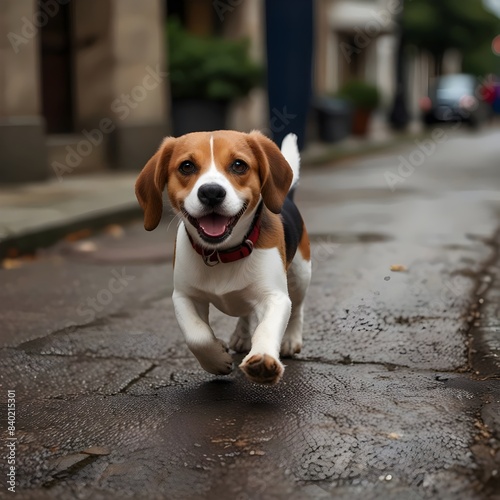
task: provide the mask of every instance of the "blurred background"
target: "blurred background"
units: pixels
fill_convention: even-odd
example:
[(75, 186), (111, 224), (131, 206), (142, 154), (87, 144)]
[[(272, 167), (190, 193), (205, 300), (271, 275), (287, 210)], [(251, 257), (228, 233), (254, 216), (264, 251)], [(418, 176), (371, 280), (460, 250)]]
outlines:
[[(278, 140), (290, 131), (298, 133), (301, 147), (317, 142), (335, 143), (353, 134), (362, 137), (378, 127), (402, 132), (413, 124), (463, 120), (475, 127), (489, 122), (500, 112), (498, 78), (500, 71), (500, 0), (306, 0), (291, 2), (277, 0), (1, 0), (0, 11), (0, 182), (30, 182), (75, 173), (140, 169), (165, 135), (176, 135), (195, 130), (228, 128), (246, 131), (257, 128)], [(470, 77), (439, 81), (438, 76), (464, 73)]]
[[(11, 392), (16, 396), (16, 437), (9, 437), (9, 459), (17, 441), (17, 486), (30, 491), (19, 498), (100, 498), (335, 499), (500, 498), (500, 85), (500, 0), (0, 0), (0, 387), (11, 434)], [(301, 183), (295, 196), (310, 237), (313, 278), (306, 300), (304, 348), (296, 360), (287, 360), (285, 380), (273, 389), (244, 383), (238, 369), (226, 381), (203, 372), (183, 341), (172, 305), (174, 244), (179, 220), (166, 206), (160, 229), (146, 233), (134, 190), (137, 175), (166, 135), (223, 128), (245, 131), (259, 129), (279, 143), (286, 133), (296, 132), (302, 152)], [(210, 311), (214, 332), (226, 341), (236, 322)]]

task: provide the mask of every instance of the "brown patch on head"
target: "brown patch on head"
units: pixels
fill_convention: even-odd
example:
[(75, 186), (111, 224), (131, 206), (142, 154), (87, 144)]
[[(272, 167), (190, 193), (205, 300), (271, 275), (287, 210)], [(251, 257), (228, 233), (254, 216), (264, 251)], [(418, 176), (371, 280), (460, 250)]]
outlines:
[[(159, 149), (142, 170), (136, 182), (136, 195), (144, 212), (144, 225), (147, 230), (151, 230), (157, 227), (162, 215), (162, 193), (166, 186), (170, 202), (175, 209), (179, 210), (182, 202), (192, 189), (199, 175), (209, 168), (211, 160), (210, 145), (210, 133), (201, 132), (189, 134), (176, 138), (170, 137), (165, 139)], [(197, 166), (198, 172), (194, 175), (184, 176), (178, 171), (180, 164), (184, 161), (191, 161)]]
[[(167, 191), (171, 204), (175, 209), (180, 210), (184, 199), (188, 196), (200, 176), (208, 171), (212, 162), (211, 138), (213, 138), (213, 160), (217, 169), (228, 179), (243, 199), (247, 202), (249, 209), (255, 208), (260, 197), (260, 186), (259, 165), (246, 139), (249, 134), (233, 131), (213, 131), (187, 134), (177, 139), (175, 150), (171, 157), (168, 169), (168, 180)], [(197, 169), (195, 174), (187, 176), (181, 174), (178, 170), (183, 161), (191, 161)], [(238, 174), (232, 171), (231, 167), (237, 159), (243, 162), (250, 168), (242, 174)]]
[[(167, 191), (170, 202), (174, 209), (180, 210), (184, 200), (192, 190), (199, 176), (209, 169), (211, 162), (210, 139), (210, 133), (206, 132), (197, 132), (184, 135), (176, 139), (176, 146), (174, 152), (171, 157), (168, 167), (168, 178)], [(197, 171), (191, 175), (184, 175), (179, 171), (179, 167), (184, 162), (190, 162), (196, 167)]]
[[(217, 169), (226, 176), (234, 188), (246, 202), (250, 211), (258, 204), (260, 199), (261, 187), (261, 183), (258, 160), (255, 155), (247, 140), (248, 134), (234, 131), (218, 131), (213, 133), (214, 141), (213, 140), (214, 159)], [(244, 173), (238, 174), (233, 171), (231, 167), (237, 159), (249, 167)]]
[(259, 132), (255, 131), (248, 135), (248, 142), (258, 162), (262, 196), (265, 204), (273, 213), (278, 214), (280, 213), (286, 196), (290, 188), (293, 177), (293, 173), (290, 166), (275, 143)]

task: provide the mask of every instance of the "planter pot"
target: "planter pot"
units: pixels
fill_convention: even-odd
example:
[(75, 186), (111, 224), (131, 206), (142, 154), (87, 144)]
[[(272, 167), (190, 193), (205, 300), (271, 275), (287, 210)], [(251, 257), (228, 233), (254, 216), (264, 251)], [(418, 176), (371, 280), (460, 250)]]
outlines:
[(218, 101), (198, 99), (174, 99), (172, 102), (172, 123), (174, 136), (179, 136), (187, 133), (199, 131), (209, 131), (225, 129), (227, 112), (229, 103), (226, 101)]
[(353, 124), (352, 133), (357, 136), (366, 136), (368, 132), (369, 125), (372, 113), (372, 110), (363, 109), (359, 109), (359, 108), (354, 110), (353, 120)]
[(351, 134), (352, 126), (352, 113), (350, 105), (347, 101), (326, 97), (317, 98), (313, 101), (313, 105), (316, 110), (317, 116), (318, 133), (320, 141), (331, 143), (339, 142), (347, 137)]

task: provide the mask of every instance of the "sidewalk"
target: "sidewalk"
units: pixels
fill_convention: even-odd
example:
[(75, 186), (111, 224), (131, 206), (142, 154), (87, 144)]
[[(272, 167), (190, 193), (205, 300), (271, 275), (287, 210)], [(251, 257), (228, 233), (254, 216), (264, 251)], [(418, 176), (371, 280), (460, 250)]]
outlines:
[[(0, 259), (30, 252), (53, 243), (69, 233), (98, 229), (108, 224), (125, 222), (142, 214), (134, 193), (134, 186), (138, 172), (128, 173), (117, 171), (81, 176), (74, 174), (68, 174), (60, 181), (55, 177), (41, 184), (0, 185)], [(374, 123), (369, 137), (365, 139), (350, 138), (335, 145), (320, 143), (311, 144), (303, 154), (303, 166), (314, 165), (320, 163), (338, 161), (360, 155), (373, 153), (398, 145), (408, 140), (408, 136), (395, 136), (379, 118)]]
[(116, 173), (81, 176), (66, 176), (62, 182), (54, 178), (43, 183), (0, 186), (0, 259), (7, 256), (14, 257), (18, 253), (30, 252), (53, 243), (68, 233), (82, 230), (102, 227), (107, 224), (124, 222), (141, 213), (134, 194), (134, 185), (137, 173)]

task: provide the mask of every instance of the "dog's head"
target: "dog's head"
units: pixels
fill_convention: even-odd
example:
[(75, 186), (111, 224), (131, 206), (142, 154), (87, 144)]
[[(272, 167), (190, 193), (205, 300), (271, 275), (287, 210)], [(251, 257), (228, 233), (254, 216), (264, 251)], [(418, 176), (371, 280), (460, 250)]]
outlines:
[(290, 187), (293, 176), (291, 168), (275, 143), (260, 133), (255, 131), (249, 134), (231, 131), (189, 133), (178, 138), (167, 137), (156, 153), (148, 162), (138, 177), (136, 184), (136, 195), (144, 212), (144, 225), (147, 230), (155, 230), (162, 216), (162, 194), (166, 186), (171, 205), (184, 221), (188, 230), (204, 246), (215, 247), (224, 242), (231, 242), (231, 237), (237, 226), (244, 232), (251, 223), (252, 216), (261, 198), (270, 212), (279, 213)]

